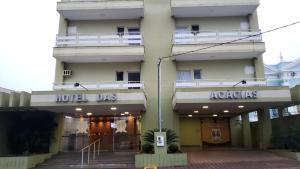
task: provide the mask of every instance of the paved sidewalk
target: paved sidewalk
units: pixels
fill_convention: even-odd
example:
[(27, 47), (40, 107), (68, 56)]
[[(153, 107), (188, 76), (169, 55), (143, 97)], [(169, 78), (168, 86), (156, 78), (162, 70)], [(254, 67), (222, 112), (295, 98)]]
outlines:
[(269, 152), (263, 151), (236, 151), (229, 150), (225, 151), (208, 151), (188, 152), (188, 166), (184, 167), (162, 167), (159, 169), (300, 169), (300, 162), (286, 158), (278, 156)]

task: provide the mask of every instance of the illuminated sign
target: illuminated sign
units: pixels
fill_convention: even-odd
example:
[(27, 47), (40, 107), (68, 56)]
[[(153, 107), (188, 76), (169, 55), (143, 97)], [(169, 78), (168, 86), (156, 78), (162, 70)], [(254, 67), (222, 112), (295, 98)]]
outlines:
[(257, 99), (257, 91), (255, 90), (242, 90), (232, 91), (229, 90), (225, 91), (211, 91), (210, 95), (210, 99), (213, 100), (220, 100), (237, 99)]

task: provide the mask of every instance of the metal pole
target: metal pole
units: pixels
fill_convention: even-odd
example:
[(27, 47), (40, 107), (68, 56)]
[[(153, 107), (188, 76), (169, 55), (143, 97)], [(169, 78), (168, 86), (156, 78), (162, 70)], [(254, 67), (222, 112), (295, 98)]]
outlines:
[(96, 147), (95, 148), (96, 144), (95, 142), (94, 144), (94, 150), (93, 155), (93, 159), (95, 159), (95, 155)]
[(100, 141), (99, 139), (98, 148), (98, 157), (100, 153)]
[(90, 145), (88, 148), (88, 163), (89, 165), (90, 153)]
[(162, 132), (162, 119), (161, 115), (162, 117), (161, 112), (161, 83), (160, 85), (161, 81), (161, 64), (162, 58), (159, 58), (158, 63), (158, 68), (157, 66), (158, 72), (158, 122), (159, 132)]
[(82, 157), (81, 164), (81, 168), (83, 168), (83, 164), (84, 156), (84, 150), (82, 150)]

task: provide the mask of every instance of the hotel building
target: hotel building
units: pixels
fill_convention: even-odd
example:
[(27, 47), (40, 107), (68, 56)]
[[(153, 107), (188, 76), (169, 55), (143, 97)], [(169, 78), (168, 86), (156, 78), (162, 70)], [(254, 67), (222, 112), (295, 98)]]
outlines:
[[(216, 0), (212, 1), (202, 0), (98, 0), (94, 1), (84, 0), (63, 0), (57, 3), (57, 10), (60, 15), (59, 27), (55, 46), (53, 50), (53, 56), (56, 60), (55, 78), (52, 91), (32, 91), (30, 106), (42, 110), (47, 110), (56, 113), (58, 124), (56, 135), (57, 139), (52, 144), (53, 152), (64, 151), (78, 151), (90, 142), (100, 139), (102, 148), (108, 151), (138, 151), (143, 142), (140, 136), (148, 130), (158, 128), (158, 86), (157, 66), (159, 58), (163, 58), (161, 62), (161, 85), (162, 127), (174, 130), (180, 138), (179, 145), (205, 148), (216, 145), (230, 145), (234, 147), (260, 148), (265, 149), (270, 146), (270, 139), (272, 132), (268, 109), (286, 107), (294, 104), (299, 101), (299, 90), (298, 86), (291, 89), (286, 86), (268, 86), (264, 78), (264, 67), (262, 55), (265, 51), (265, 44), (261, 36), (258, 23), (257, 10), (260, 0)], [(258, 111), (259, 137), (255, 140), (252, 136), (248, 114), (252, 111)], [(125, 126), (126, 133), (115, 131)]]

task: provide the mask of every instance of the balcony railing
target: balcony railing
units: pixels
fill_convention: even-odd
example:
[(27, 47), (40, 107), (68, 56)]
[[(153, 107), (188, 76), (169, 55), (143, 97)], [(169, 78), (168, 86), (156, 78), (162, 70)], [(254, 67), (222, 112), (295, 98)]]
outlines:
[(64, 83), (54, 83), (53, 86), (53, 90), (87, 90), (85, 89), (92, 90), (100, 90), (119, 89), (143, 89), (144, 87), (144, 83), (139, 81), (130, 81), (128, 82), (106, 82), (88, 83), (81, 83), (79, 84), (83, 86), (74, 87), (75, 81), (74, 83), (70, 82)]
[(262, 41), (262, 37), (260, 33), (261, 32), (252, 32), (239, 30), (237, 31), (226, 31), (222, 32), (216, 31), (217, 32), (207, 31), (192, 32), (188, 31), (178, 31), (174, 32), (173, 37), (173, 43), (176, 44), (191, 44), (210, 43), (218, 43), (227, 42), (240, 39), (243, 39), (236, 42), (247, 42), (251, 41), (258, 42)]
[(142, 45), (143, 40), (142, 35), (138, 32), (133, 32), (129, 33), (116, 33), (96, 34), (82, 34), (62, 35), (57, 35), (56, 40), (56, 47), (75, 46), (104, 46), (108, 45), (109, 46), (114, 45), (118, 45), (122, 46), (127, 45)]
[(61, 0), (61, 2), (100, 2), (115, 1), (144, 1), (142, 0)]
[(225, 79), (205, 79), (201, 80), (195, 80), (179, 81), (175, 81), (174, 84), (175, 89), (178, 88), (196, 88), (215, 87), (231, 87), (235, 85), (243, 80), (246, 80), (246, 84), (241, 84), (243, 83), (238, 84), (237, 87), (256, 86), (266, 86), (267, 84), (265, 80), (263, 79), (231, 79), (233, 80)]

